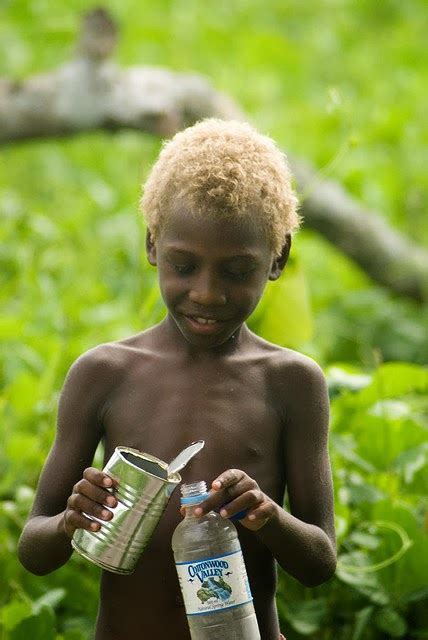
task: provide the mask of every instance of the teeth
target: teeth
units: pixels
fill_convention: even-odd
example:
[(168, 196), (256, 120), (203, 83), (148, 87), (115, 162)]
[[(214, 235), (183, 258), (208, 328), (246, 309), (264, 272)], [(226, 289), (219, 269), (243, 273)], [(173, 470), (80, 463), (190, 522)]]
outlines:
[(217, 321), (213, 319), (202, 318), (200, 317), (196, 317), (195, 319), (198, 323), (203, 324), (215, 324)]

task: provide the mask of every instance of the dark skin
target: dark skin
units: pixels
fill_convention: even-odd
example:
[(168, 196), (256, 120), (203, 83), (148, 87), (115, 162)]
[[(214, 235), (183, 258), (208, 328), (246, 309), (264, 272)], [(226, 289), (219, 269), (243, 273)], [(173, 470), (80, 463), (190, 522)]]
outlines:
[[(331, 474), (327, 448), (328, 428), (328, 398), (324, 377), (318, 365), (305, 356), (261, 340), (244, 323), (256, 306), (267, 281), (277, 279), (286, 265), (291, 241), (287, 235), (280, 257), (273, 256), (268, 240), (251, 218), (241, 221), (196, 219), (183, 207), (176, 204), (156, 242), (147, 236), (148, 261), (159, 269), (160, 288), (169, 313), (160, 324), (131, 338), (99, 346), (79, 358), (69, 371), (60, 399), (56, 438), (41, 475), (34, 505), (20, 540), (19, 556), (26, 569), (42, 576), (66, 563), (72, 552), (70, 540), (76, 528), (99, 528), (81, 512), (109, 520), (117, 500), (106, 490), (114, 483), (106, 474), (90, 466), (99, 440), (104, 439), (106, 462), (118, 445), (130, 446), (169, 461), (193, 440), (205, 439), (206, 446), (181, 473), (184, 483), (206, 479), (211, 485), (210, 497), (200, 505), (200, 514), (225, 505), (220, 514), (227, 518), (245, 509), (247, 513), (237, 526), (249, 577), (262, 640), (278, 640), (280, 632), (275, 601), (276, 579), (275, 559), (288, 573), (307, 586), (316, 586), (333, 576), (336, 561)], [(180, 520), (179, 491), (174, 493), (134, 573), (125, 577), (102, 571), (100, 601), (95, 640), (128, 640), (132, 638), (190, 639), (173, 559), (170, 537)], [(291, 513), (281, 507), (287, 489)], [(208, 325), (200, 319), (217, 320)]]

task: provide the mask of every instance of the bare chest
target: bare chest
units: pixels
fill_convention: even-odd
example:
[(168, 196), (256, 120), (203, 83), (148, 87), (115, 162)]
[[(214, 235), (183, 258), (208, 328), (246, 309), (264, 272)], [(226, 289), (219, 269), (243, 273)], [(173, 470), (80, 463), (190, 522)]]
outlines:
[(261, 484), (265, 484), (265, 490), (275, 490), (269, 479), (273, 470), (277, 479), (280, 464), (279, 455), (281, 448), (281, 420), (263, 371), (254, 367), (218, 368), (177, 371), (173, 367), (163, 366), (154, 367), (146, 366), (132, 372), (119, 384), (106, 412), (104, 421), (106, 453), (107, 458), (117, 445), (130, 446), (154, 455), (168, 462), (183, 448), (193, 441), (201, 439), (205, 440), (205, 448), (190, 464), (183, 473), (183, 480), (189, 481), (219, 474), (226, 468), (240, 468), (258, 478)]

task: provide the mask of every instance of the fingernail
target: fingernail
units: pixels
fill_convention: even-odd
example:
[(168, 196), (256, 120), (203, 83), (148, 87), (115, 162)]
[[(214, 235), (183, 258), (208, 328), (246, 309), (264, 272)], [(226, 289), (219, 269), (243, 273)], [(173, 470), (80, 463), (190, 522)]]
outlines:
[(95, 531), (96, 530), (100, 527), (100, 525), (96, 523), (91, 523), (90, 528)]
[(111, 478), (105, 477), (104, 477), (103, 481), (103, 485), (106, 486), (111, 486), (112, 482)]
[(116, 502), (115, 498), (110, 496), (106, 500), (107, 505), (112, 506), (112, 507), (115, 506)]
[(202, 508), (198, 507), (197, 507), (194, 512), (196, 516), (197, 515), (201, 515), (203, 512)]
[(227, 513), (226, 509), (221, 509), (220, 511), (220, 515), (223, 517), (227, 517)]
[(213, 483), (213, 487), (219, 488), (221, 487), (221, 483), (220, 481), (216, 481), (214, 482)]
[(250, 520), (254, 520), (256, 519), (256, 515), (252, 514), (248, 516), (249, 521)]
[(109, 511), (105, 509), (103, 510), (102, 511), (102, 515), (103, 519), (105, 519), (109, 518), (110, 514), (110, 511)]

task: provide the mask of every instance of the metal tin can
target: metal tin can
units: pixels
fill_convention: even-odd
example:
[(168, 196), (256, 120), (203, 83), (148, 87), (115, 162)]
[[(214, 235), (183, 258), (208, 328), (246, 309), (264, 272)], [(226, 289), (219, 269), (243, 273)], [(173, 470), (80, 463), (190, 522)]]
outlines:
[(79, 554), (101, 567), (115, 573), (126, 574), (133, 571), (142, 552), (147, 545), (156, 526), (167, 505), (169, 498), (176, 487), (181, 481), (181, 476), (176, 472), (168, 475), (168, 464), (155, 457), (131, 448), (118, 446), (103, 470), (118, 482), (118, 486), (114, 488), (114, 494), (118, 501), (118, 505), (110, 510), (115, 514), (109, 522), (84, 514), (91, 519), (101, 523), (101, 528), (96, 532), (78, 528), (73, 535), (72, 546)]

